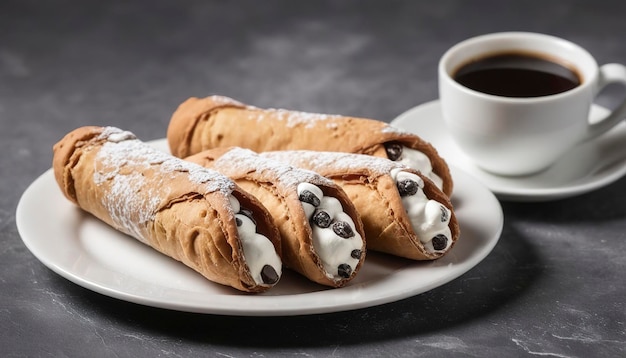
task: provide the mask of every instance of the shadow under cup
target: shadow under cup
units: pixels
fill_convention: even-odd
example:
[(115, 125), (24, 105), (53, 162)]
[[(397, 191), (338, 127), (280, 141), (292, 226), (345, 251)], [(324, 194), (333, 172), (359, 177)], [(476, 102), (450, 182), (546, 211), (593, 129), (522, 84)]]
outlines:
[(502, 175), (526, 175), (535, 173), (547, 168), (572, 147), (586, 138), (589, 127), (588, 117), (592, 102), (598, 90), (598, 66), (594, 58), (583, 48), (568, 41), (548, 35), (519, 32), (508, 32), (480, 36), (466, 40), (449, 49), (439, 61), (439, 92), (444, 121), (456, 143), (478, 166), (487, 171)]

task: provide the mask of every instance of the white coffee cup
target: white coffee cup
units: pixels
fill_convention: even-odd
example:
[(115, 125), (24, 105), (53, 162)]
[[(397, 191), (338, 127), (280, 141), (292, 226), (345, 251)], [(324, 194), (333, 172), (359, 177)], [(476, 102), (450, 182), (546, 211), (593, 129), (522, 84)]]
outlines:
[[(482, 169), (500, 175), (527, 175), (546, 169), (577, 144), (598, 136), (621, 122), (626, 115), (626, 100), (605, 118), (591, 123), (588, 116), (596, 95), (607, 85), (615, 82), (626, 84), (626, 67), (619, 64), (606, 64), (598, 67), (596, 60), (583, 48), (566, 40), (543, 34), (520, 32), (505, 32), (485, 35), (466, 40), (450, 48), (440, 60), (438, 69), (440, 102), (445, 123), (454, 140), (465, 153)], [(543, 58), (548, 58), (572, 68), (581, 80), (579, 85), (562, 93), (522, 98), (488, 94), (471, 89), (454, 80), (457, 69), (472, 61), (501, 53), (531, 53)]]

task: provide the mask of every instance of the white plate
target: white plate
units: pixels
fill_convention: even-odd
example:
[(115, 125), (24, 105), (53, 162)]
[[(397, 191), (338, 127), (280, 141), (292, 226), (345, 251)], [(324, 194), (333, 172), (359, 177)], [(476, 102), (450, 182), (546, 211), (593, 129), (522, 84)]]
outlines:
[[(330, 289), (310, 282), (287, 269), (277, 285), (264, 294), (247, 294), (208, 281), (187, 267), (120, 233), (74, 206), (64, 198), (57, 186), (52, 170), (48, 170), (32, 183), (24, 193), (17, 207), (16, 222), (22, 239), (31, 252), (45, 265), (62, 276), (79, 285), (108, 296), (145, 305), (183, 311), (227, 315), (270, 316), (300, 315), (357, 309), (395, 301), (427, 291), (444, 284), (467, 272), (489, 254), (499, 239), (503, 224), (503, 213), (498, 201), (489, 190), (463, 171), (451, 168), (456, 187), (453, 199), (462, 233), (457, 245), (443, 258), (433, 262), (417, 262), (369, 252), (359, 275), (344, 288)], [(165, 140), (152, 142), (159, 149), (168, 150)]]
[[(475, 166), (472, 162), (453, 141), (446, 129), (442, 117), (439, 100), (435, 100), (415, 107), (405, 112), (392, 121), (392, 125), (416, 134), (433, 144), (448, 163), (458, 167), (476, 178), (494, 192), (499, 199), (514, 201), (546, 201), (564, 198), (582, 194), (612, 183), (626, 174), (626, 123), (622, 123), (593, 141), (578, 145), (547, 170), (535, 175), (516, 177), (499, 176), (486, 172)], [(603, 117), (608, 112), (605, 108), (594, 105), (591, 112), (591, 121), (595, 121)]]

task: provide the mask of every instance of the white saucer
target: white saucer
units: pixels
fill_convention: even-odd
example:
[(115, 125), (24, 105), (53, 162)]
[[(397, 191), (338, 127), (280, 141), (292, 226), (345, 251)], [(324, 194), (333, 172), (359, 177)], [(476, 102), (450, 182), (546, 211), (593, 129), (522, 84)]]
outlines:
[[(442, 117), (439, 100), (435, 100), (410, 109), (391, 121), (392, 125), (410, 132), (415, 133), (435, 146), (443, 158), (449, 163), (462, 169), (483, 183), (501, 200), (518, 201), (549, 201), (579, 195), (607, 185), (621, 178), (626, 172), (626, 123), (622, 123), (595, 140), (577, 146), (568, 153), (557, 163), (547, 170), (535, 175), (519, 177), (503, 177), (486, 172), (475, 166), (472, 162), (453, 141), (446, 129)], [(594, 104), (591, 113), (592, 121), (597, 120), (606, 114), (608, 110)]]

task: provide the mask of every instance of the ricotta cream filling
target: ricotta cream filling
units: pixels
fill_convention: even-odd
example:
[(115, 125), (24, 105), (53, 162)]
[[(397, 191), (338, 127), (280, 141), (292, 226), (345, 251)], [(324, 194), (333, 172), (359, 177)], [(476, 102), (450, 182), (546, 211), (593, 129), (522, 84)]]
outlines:
[(405, 208), (413, 229), (428, 252), (444, 252), (448, 250), (452, 244), (451, 235), (449, 224), (451, 213), (449, 209), (442, 204), (434, 200), (429, 199), (425, 194), (423, 190), (424, 186), (424, 181), (418, 176), (412, 173), (406, 172), (399, 168), (391, 170), (391, 175), (398, 186), (407, 181), (411, 181), (417, 184), (417, 190), (413, 193), (403, 193), (401, 190), (402, 203)]
[(262, 285), (265, 284), (274, 284), (282, 274), (282, 262), (270, 240), (262, 234), (257, 233), (255, 222), (242, 212), (239, 201), (235, 197), (231, 195), (229, 199), (235, 215), (239, 237), (241, 241), (244, 254), (245, 261), (256, 284)]
[(409, 148), (405, 146), (402, 151), (402, 153), (399, 158), (395, 161), (417, 170), (434, 182), (439, 189), (443, 189), (443, 181), (438, 175), (433, 172), (433, 168), (430, 159), (423, 153), (417, 150)]
[(349, 278), (359, 262), (362, 254), (363, 240), (357, 231), (353, 220), (344, 210), (339, 200), (330, 196), (325, 196), (319, 186), (304, 182), (297, 185), (297, 191), (313, 232), (313, 245), (321, 260), (328, 277), (337, 280), (344, 278)]

